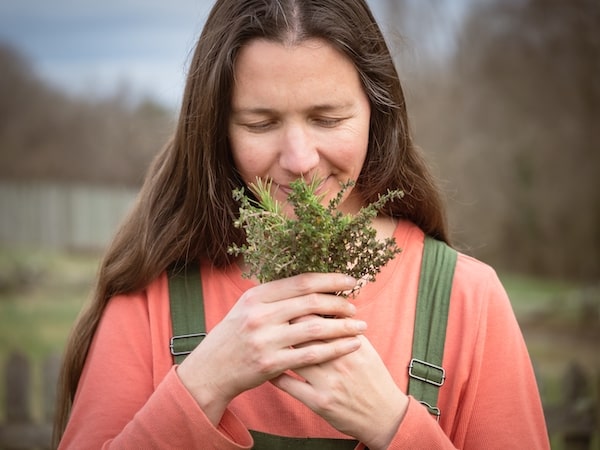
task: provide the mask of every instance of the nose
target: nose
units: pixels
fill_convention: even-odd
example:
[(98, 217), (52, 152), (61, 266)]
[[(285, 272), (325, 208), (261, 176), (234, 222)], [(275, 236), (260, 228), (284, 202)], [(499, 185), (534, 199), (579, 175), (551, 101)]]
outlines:
[(318, 166), (320, 157), (317, 145), (306, 126), (299, 124), (290, 124), (284, 128), (281, 141), (280, 160), (281, 167), (292, 174), (298, 176), (309, 174)]

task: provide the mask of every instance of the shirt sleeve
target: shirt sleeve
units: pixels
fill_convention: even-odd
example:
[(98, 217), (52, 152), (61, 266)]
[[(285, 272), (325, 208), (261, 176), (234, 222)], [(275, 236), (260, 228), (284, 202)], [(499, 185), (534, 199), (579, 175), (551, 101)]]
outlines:
[(230, 411), (226, 411), (218, 427), (213, 426), (194, 399), (181, 382), (174, 366), (158, 384), (156, 388), (153, 378), (152, 338), (149, 323), (147, 303), (144, 294), (113, 297), (105, 310), (89, 351), (75, 398), (69, 422), (59, 446), (60, 449), (99, 448), (138, 448), (153, 449), (176, 448), (207, 448), (207, 443), (214, 449), (246, 449), (251, 447), (252, 439), (247, 429)]
[(475, 347), (459, 349), (459, 351), (472, 351), (472, 360), (460, 399), (453, 407), (457, 410), (453, 424), (444, 423), (444, 430), (419, 402), (411, 397), (406, 414), (389, 448), (394, 449), (410, 448), (447, 449), (459, 448), (468, 450), (521, 448), (546, 450), (550, 448), (547, 431), (535, 376), (526, 346), (508, 298), (504, 289), (493, 270), (489, 269), (487, 276), (473, 294), (481, 308), (478, 321), (468, 325), (475, 328)]

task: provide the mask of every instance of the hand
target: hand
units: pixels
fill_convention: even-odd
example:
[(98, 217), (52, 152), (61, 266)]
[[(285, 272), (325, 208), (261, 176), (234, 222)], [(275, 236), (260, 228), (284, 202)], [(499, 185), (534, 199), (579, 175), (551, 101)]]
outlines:
[[(212, 422), (217, 425), (227, 405), (237, 395), (279, 375), (285, 371), (326, 362), (354, 351), (361, 345), (357, 337), (364, 328), (364, 323), (351, 319), (356, 307), (343, 297), (319, 293), (343, 291), (354, 287), (356, 280), (340, 274), (320, 274), (312, 273), (275, 281), (254, 287), (245, 292), (228, 314), (207, 336), (177, 369), (180, 378)], [(294, 322), (294, 318), (313, 315), (334, 315), (341, 318), (332, 320), (319, 317), (312, 321)], [(301, 345), (316, 339), (320, 342), (309, 346)]]
[(294, 372), (306, 381), (300, 380), (288, 374), (283, 374), (270, 381), (276, 386), (305, 404), (340, 431), (356, 438), (372, 450), (387, 447), (396, 432), (408, 406), (408, 397), (399, 389), (376, 351), (365, 336), (359, 336), (361, 347), (356, 351), (326, 362), (295, 370)]

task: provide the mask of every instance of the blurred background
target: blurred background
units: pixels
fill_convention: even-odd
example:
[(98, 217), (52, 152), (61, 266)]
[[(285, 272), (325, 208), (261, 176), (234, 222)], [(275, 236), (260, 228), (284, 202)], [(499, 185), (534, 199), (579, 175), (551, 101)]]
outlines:
[[(599, 448), (600, 327), (600, 2), (593, 0), (369, 0), (393, 52), (405, 88), (413, 135), (427, 156), (446, 195), (454, 244), (460, 249), (494, 266), (507, 288), (536, 368), (554, 448)], [(102, 2), (63, 0), (6, 0), (0, 3), (0, 380), (0, 448), (42, 448), (48, 437), (55, 369), (73, 321), (88, 297), (102, 252), (135, 197), (150, 161), (173, 132), (190, 54), (212, 3), (195, 0), (106, 0)]]

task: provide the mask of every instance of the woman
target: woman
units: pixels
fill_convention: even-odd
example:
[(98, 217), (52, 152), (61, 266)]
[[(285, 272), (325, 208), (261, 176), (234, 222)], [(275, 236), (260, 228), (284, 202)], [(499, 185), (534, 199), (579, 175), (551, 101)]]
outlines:
[[(253, 0), (217, 0), (195, 49), (176, 134), (152, 166), (133, 212), (120, 229), (102, 264), (93, 302), (76, 325), (67, 350), (56, 430), (63, 448), (250, 448), (254, 442), (249, 430), (276, 436), (351, 439), (372, 450), (387, 448), (548, 448), (542, 411), (529, 358), (505, 292), (491, 268), (464, 255), (458, 257), (452, 290), (444, 362), (448, 378), (439, 395), (440, 419), (438, 424), (421, 404), (406, 393), (417, 288), (424, 235), (448, 241), (442, 203), (421, 155), (410, 140), (402, 90), (389, 51), (368, 7), (362, 0)], [(394, 237), (403, 251), (351, 301), (325, 293), (352, 289), (357, 281), (341, 274), (307, 274), (263, 284), (243, 278), (244, 262), (227, 254), (229, 245), (243, 243), (243, 233), (233, 225), (238, 209), (230, 193), (260, 177), (273, 179), (273, 195), (284, 202), (291, 181), (303, 176), (324, 179), (319, 189), (326, 201), (336, 195), (342, 181), (357, 180), (355, 187), (346, 193), (339, 209), (351, 214), (389, 189), (403, 189), (406, 197), (391, 204), (372, 222), (380, 238)], [(208, 335), (181, 364), (173, 365), (168, 345), (171, 330), (166, 268), (200, 260)]]

